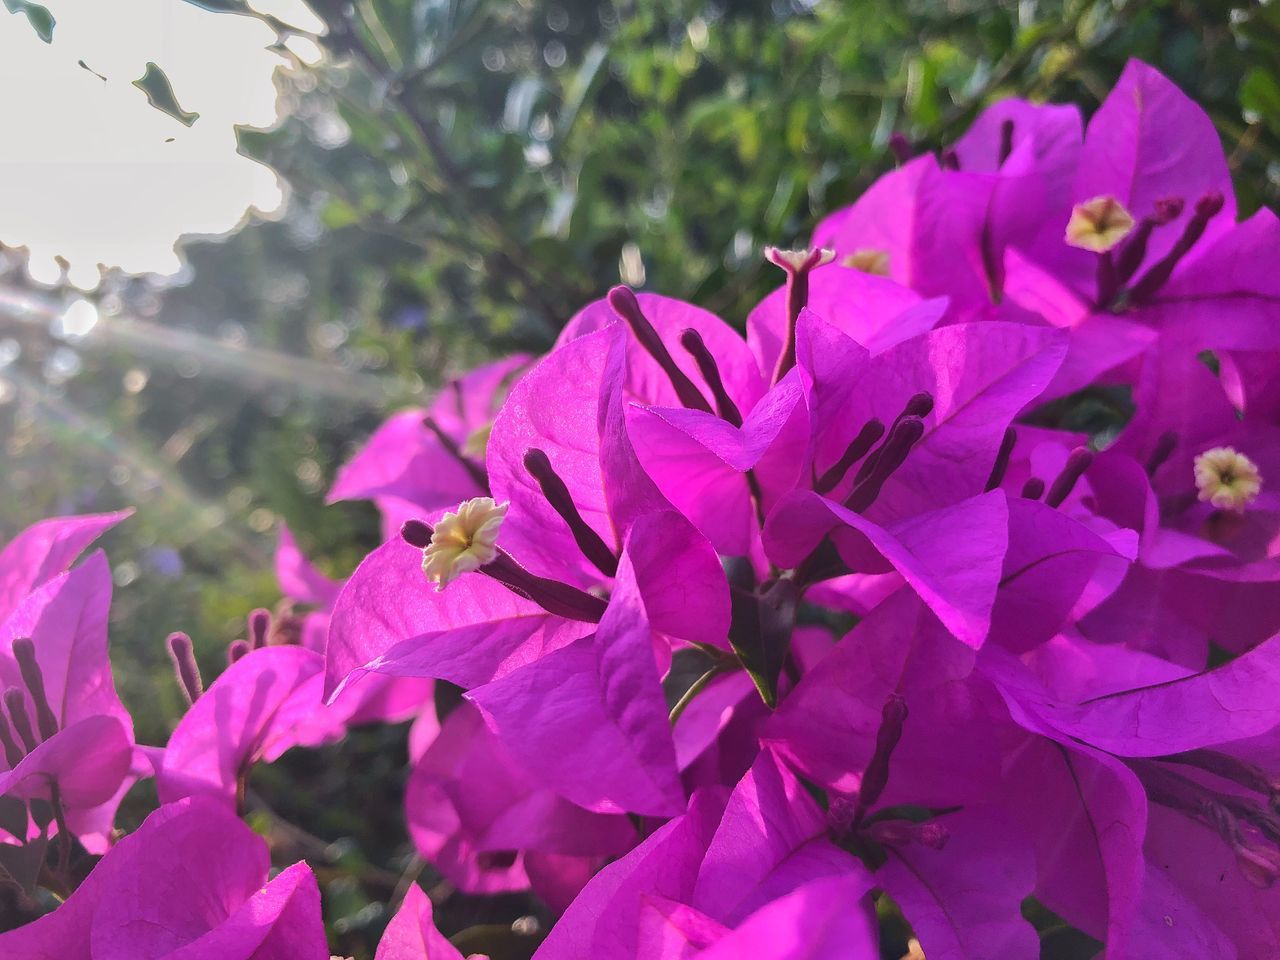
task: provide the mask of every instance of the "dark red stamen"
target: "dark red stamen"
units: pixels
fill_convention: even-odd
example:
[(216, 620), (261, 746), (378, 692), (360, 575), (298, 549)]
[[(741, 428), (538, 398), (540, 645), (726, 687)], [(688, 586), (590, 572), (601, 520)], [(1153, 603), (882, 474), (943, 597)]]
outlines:
[(34, 645), (30, 638), (21, 637), (13, 640), (12, 651), (36, 711), (37, 726), (42, 740), (49, 739), (57, 732), (59, 724), (56, 716), (49, 702), (41, 670), (37, 662)]
[(914, 155), (914, 149), (909, 139), (903, 133), (895, 132), (890, 135), (888, 142), (888, 148), (894, 155), (899, 166), (906, 164)]
[(555, 471), (546, 453), (540, 449), (532, 448), (524, 455), (524, 467), (539, 484), (544, 497), (565, 522), (583, 555), (607, 577), (613, 577), (617, 574), (618, 558), (601, 537), (582, 517), (574, 503), (568, 487)]
[(835, 488), (844, 477), (853, 464), (864, 457), (886, 432), (884, 424), (879, 420), (874, 418), (868, 421), (849, 444), (840, 459), (817, 479), (814, 486), (816, 492), (824, 494)]
[(17, 734), (20, 744), (25, 747), (27, 753), (35, 749), (39, 742), (34, 735), (26, 708), (26, 701), (23, 691), (16, 687), (10, 687), (3, 693), (3, 701), (9, 713), (11, 725)]
[(249, 613), (248, 622), (251, 648), (256, 649), (266, 646), (271, 627), (272, 619), (270, 612), (260, 608)]
[(616, 286), (608, 292), (607, 299), (614, 312), (628, 325), (637, 341), (664, 371), (682, 405), (687, 408), (701, 410), (708, 413), (713, 412), (703, 395), (675, 362), (655, 329), (645, 316), (633, 291), (625, 286)]
[(502, 583), (514, 592), (531, 600), (552, 614), (573, 620), (598, 623), (604, 614), (607, 604), (603, 599), (563, 583), (534, 575), (519, 565), (507, 554), (499, 549), (498, 557), (478, 570)]
[[(927, 392), (921, 392), (912, 396), (890, 426), (889, 431), (891, 439), (894, 431), (903, 420), (908, 417), (924, 418), (933, 410), (934, 402), (931, 394)], [(860, 467), (858, 472), (855, 476), (855, 481), (860, 482), (870, 475), (877, 467), (879, 460), (888, 444), (887, 440), (884, 446), (869, 455)]]
[(227, 657), (228, 667), (237, 662), (250, 652), (250, 647), (247, 641), (243, 639), (236, 639), (229, 644), (227, 648)]
[(480, 489), (486, 493), (490, 490), (487, 470), (483, 466), (464, 454), (458, 445), (436, 422), (431, 416), (425, 416), (422, 421), (425, 428), (430, 431), (445, 450), (468, 474)]
[(1197, 202), (1192, 216), (1188, 221), (1181, 236), (1168, 253), (1142, 276), (1130, 291), (1129, 300), (1138, 303), (1148, 300), (1165, 284), (1178, 264), (1204, 233), (1209, 221), (1224, 208), (1224, 197), (1220, 192), (1211, 191), (1200, 198)]
[(999, 487), (1005, 475), (1017, 437), (1016, 431), (1012, 426), (1005, 431), (990, 474), (984, 488), (984, 492), (992, 491)]
[(1098, 304), (1103, 305), (1110, 304), (1114, 299), (1120, 288), (1119, 269), (1112, 250), (1099, 253), (1096, 268), (1096, 283), (1098, 290)]
[(884, 483), (905, 461), (911, 449), (924, 435), (924, 423), (917, 417), (908, 417), (897, 422), (880, 448), (874, 470), (857, 484), (845, 504), (847, 508), (860, 513), (869, 508), (878, 497)]
[(1154, 215), (1142, 218), (1134, 232), (1121, 249), (1117, 263), (1116, 274), (1117, 285), (1111, 292), (1111, 296), (1103, 296), (1102, 301), (1108, 303), (1118, 289), (1119, 285), (1127, 282), (1134, 274), (1144, 259), (1151, 234), (1156, 227), (1166, 225), (1181, 216), (1184, 205), (1182, 198), (1173, 197), (1156, 201)]
[(1020, 495), (1022, 498), (1032, 500), (1039, 500), (1045, 491), (1045, 485), (1044, 481), (1036, 477), (1032, 477), (1025, 482), (1022, 488)]
[(1280, 783), (1268, 776), (1264, 770), (1239, 758), (1207, 749), (1198, 749), (1162, 758), (1167, 761), (1195, 767), (1239, 784), (1253, 791), (1267, 796), (1270, 804), (1275, 807), (1280, 791)]
[(1044, 502), (1049, 506), (1055, 508), (1061, 505), (1070, 494), (1081, 476), (1093, 462), (1094, 454), (1082, 446), (1071, 451), (1066, 464), (1049, 489)]
[(940, 164), (943, 169), (958, 171), (960, 168), (960, 163), (957, 152), (953, 148), (945, 148), (940, 155)]
[(166, 641), (166, 646), (180, 686), (189, 704), (193, 704), (203, 693), (203, 682), (194, 654), (192, 641), (189, 636), (181, 632), (174, 632), (169, 635)]
[(705, 381), (710, 388), (715, 399), (719, 417), (737, 427), (742, 426), (743, 419), (739, 409), (727, 392), (715, 359), (706, 346), (699, 333), (693, 329), (685, 329), (681, 335), (680, 341), (685, 350), (693, 357)]

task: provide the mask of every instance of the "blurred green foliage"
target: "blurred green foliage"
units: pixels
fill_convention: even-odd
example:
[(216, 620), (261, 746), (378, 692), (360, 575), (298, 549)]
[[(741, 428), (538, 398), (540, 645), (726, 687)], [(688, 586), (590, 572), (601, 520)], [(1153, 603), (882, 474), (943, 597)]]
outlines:
[[(322, 506), (335, 470), (390, 407), (420, 399), (448, 373), (512, 348), (542, 350), (576, 309), (620, 280), (692, 299), (736, 321), (778, 279), (760, 262), (763, 245), (801, 243), (819, 217), (852, 200), (893, 161), (885, 146), (895, 130), (931, 150), (955, 140), (982, 105), (1007, 95), (1076, 102), (1090, 112), (1133, 55), (1165, 70), (1213, 115), (1231, 159), (1244, 212), (1280, 197), (1280, 6), (1253, 2), (888, 0), (859, 2), (624, 0), (314, 0), (325, 27), (318, 66), (300, 63), (296, 32), (271, 17), (286, 64), (277, 77), (287, 119), (273, 131), (241, 130), (242, 150), (278, 170), (292, 194), (282, 218), (252, 223), (223, 242), (187, 244), (187, 271), (170, 281), (111, 276), (95, 299), (101, 319), (86, 337), (59, 327), (70, 291), (32, 289), (12, 254), (0, 263), (5, 328), (0, 334), (0, 439), (4, 444), (0, 536), (48, 514), (138, 505), (138, 516), (107, 539), (119, 587), (113, 618), (118, 679), (144, 741), (162, 742), (180, 709), (160, 643), (170, 629), (190, 630), (210, 675), (250, 610), (279, 599), (270, 565), (273, 529), (284, 519), (330, 573), (345, 574), (376, 541), (376, 518), (365, 505)], [(385, 920), (388, 877), (411, 878), (415, 866), (396, 812), (402, 732), (381, 730), (261, 775), (262, 803), (305, 825), (325, 879), (336, 944), (363, 957)], [(494, 914), (456, 897), (439, 916), (450, 931), (529, 908), (513, 901)], [(198, 0), (211, 14), (256, 15), (240, 0)], [(162, 73), (151, 86), (170, 93), (163, 107), (200, 113), (200, 102), (177, 104)], [(42, 29), (35, 5), (5, 1)]]

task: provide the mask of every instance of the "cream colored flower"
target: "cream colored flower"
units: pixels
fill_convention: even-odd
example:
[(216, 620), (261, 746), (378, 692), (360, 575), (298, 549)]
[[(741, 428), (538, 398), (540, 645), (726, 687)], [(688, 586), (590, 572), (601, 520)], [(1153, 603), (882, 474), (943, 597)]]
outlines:
[(490, 497), (480, 497), (463, 501), (455, 512), (447, 512), (436, 525), (428, 546), (423, 550), (422, 571), (441, 590), (464, 573), (474, 571), (496, 558), (498, 554), (496, 543), (499, 529), (508, 510), (509, 503), (498, 504)]
[(1134, 218), (1116, 198), (1111, 196), (1099, 196), (1075, 205), (1065, 232), (1065, 240), (1070, 245), (1099, 253), (1110, 251), (1129, 235), (1135, 225)]
[(1200, 500), (1211, 503), (1216, 508), (1241, 512), (1258, 497), (1262, 484), (1262, 478), (1256, 464), (1243, 454), (1228, 446), (1210, 449), (1197, 456), (1194, 461), (1194, 474)]
[(890, 256), (888, 252), (877, 248), (861, 248), (843, 258), (841, 262), (843, 266), (854, 268), (868, 274), (886, 277), (890, 275)]

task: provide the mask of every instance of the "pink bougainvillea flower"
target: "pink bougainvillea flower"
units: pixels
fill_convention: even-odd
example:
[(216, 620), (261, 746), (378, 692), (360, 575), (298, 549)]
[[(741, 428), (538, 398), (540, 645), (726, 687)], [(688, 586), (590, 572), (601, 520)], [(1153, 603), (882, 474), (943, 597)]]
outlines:
[(113, 815), (125, 787), (133, 780), (133, 722), (116, 694), (108, 657), (108, 613), (113, 582), (105, 556), (99, 551), (71, 571), (49, 579), (18, 603), (0, 627), (0, 683), (4, 688), (0, 733), (5, 773), (0, 774), (0, 795), (53, 801), (68, 828), (91, 851), (102, 852), (109, 843)]
[(79, 888), (53, 912), (25, 926), (0, 935), (0, 955), (31, 960), (272, 960), (285, 957), (301, 960), (327, 960), (329, 956), (316, 881), (306, 864), (295, 864), (268, 880), (270, 863), (265, 842), (217, 803), (194, 797), (161, 807), (133, 834), (122, 840), (102, 859)]
[(776, 387), (767, 388), (774, 371), (762, 372), (746, 342), (720, 318), (681, 301), (617, 287), (606, 298), (586, 307), (562, 334), (560, 351), (592, 331), (624, 333), (625, 378), (620, 399), (626, 401), (625, 426), (640, 466), (666, 499), (688, 518), (722, 554), (745, 555), (752, 551), (759, 524), (757, 514), (796, 482), (808, 432), (802, 395), (795, 376), (779, 369)]
[[(584, 955), (606, 958), (692, 956), (691, 949), (708, 947), (730, 937), (733, 926), (758, 933), (776, 924), (778, 936), (772, 944), (756, 941), (759, 956), (794, 956), (798, 931), (785, 932), (790, 908), (771, 906), (826, 879), (837, 879), (845, 932), (858, 931), (849, 948), (860, 942), (874, 947), (874, 933), (860, 900), (871, 890), (871, 876), (856, 859), (825, 839), (825, 818), (797, 780), (765, 753), (727, 799), (713, 791), (696, 795), (687, 813), (660, 828), (627, 856), (605, 868), (586, 887), (535, 955), (541, 960)], [(747, 941), (735, 936), (724, 947), (724, 956), (739, 956)], [(824, 935), (821, 924), (810, 933), (820, 940)], [(810, 916), (815, 919), (826, 911), (817, 908)], [(819, 905), (805, 902), (805, 913)]]
[(1070, 209), (1069, 190), (1080, 152), (1081, 120), (1075, 107), (1031, 104), (1007, 99), (988, 108), (961, 139), (938, 160), (925, 154), (883, 177), (852, 207), (834, 213), (819, 224), (812, 242), (837, 250), (842, 262), (864, 269), (875, 263), (887, 276), (928, 296), (950, 296), (958, 319), (973, 319), (993, 313), (1000, 302), (1005, 251), (1011, 246), (1035, 247), (1047, 221)]
[[(807, 311), (797, 326), (797, 360), (808, 386), (810, 417), (815, 427), (812, 489), (796, 490), (781, 499), (768, 516), (763, 541), (770, 559), (781, 568), (802, 567), (829, 536), (843, 566), (832, 573), (897, 574), (929, 603), (957, 634), (976, 647), (985, 638), (1006, 547), (1007, 519), (1003, 495), (985, 493), (1010, 420), (1044, 387), (1061, 355), (1061, 344), (1052, 334), (1006, 324), (966, 324), (911, 338), (875, 357)], [(878, 449), (865, 440), (886, 436)]]
[(392, 416), (374, 434), (363, 449), (339, 473), (328, 500), (373, 499), (383, 516), (383, 538), (394, 538), (404, 520), (424, 515), (489, 491), (484, 464), (489, 429), (504, 397), (530, 360), (526, 355), (515, 355), (477, 368), (445, 385), (429, 408), (405, 410)]
[[(635, 831), (628, 818), (591, 813), (538, 785), (485, 725), (478, 710), (466, 702), (451, 712), (436, 736), (415, 761), (404, 797), (410, 834), (420, 853), (460, 890), (479, 894), (534, 888), (553, 908), (563, 909), (577, 889), (565, 891), (563, 882), (541, 883), (551, 875), (586, 878), (608, 858), (622, 854), (634, 843)], [(568, 860), (581, 862), (576, 871)]]
[[(862, 807), (855, 798), (834, 794), (825, 812), (775, 754), (765, 751), (724, 803), (709, 793), (696, 796), (688, 814), (674, 820), (592, 881), (536, 955), (544, 960), (564, 956), (641, 957), (804, 957), (820, 947), (835, 956), (878, 957), (869, 892), (881, 886), (903, 907), (924, 947), (940, 956), (962, 960), (981, 947), (1011, 958), (1036, 957), (1039, 945), (1034, 931), (1019, 914), (1020, 904), (1035, 882), (1030, 853), (991, 810), (947, 815), (922, 823), (865, 818), (875, 800)], [(850, 850), (871, 855), (879, 864), (873, 873)]]
[[(276, 576), (286, 601), (310, 608), (300, 613), (292, 609), (272, 633), (276, 636), (296, 637), (300, 645), (323, 655), (326, 651), (331, 613), (344, 583), (327, 577), (315, 568), (299, 548), (287, 526), (281, 524), (275, 560)], [(340, 705), (351, 726), (374, 722), (394, 723), (413, 717), (432, 698), (433, 684), (428, 679), (383, 677), (370, 679), (344, 696)]]
[[(1080, 768), (1070, 773), (1079, 790), (1103, 788), (1087, 806), (1094, 823), (1107, 816), (1109, 839), (1099, 835), (1105, 875), (1108, 945), (1123, 942), (1152, 917), (1186, 918), (1191, 934), (1204, 941), (1229, 943), (1236, 953), (1209, 954), (1259, 958), (1275, 954), (1280, 903), (1273, 886), (1280, 873), (1273, 808), (1280, 754), (1280, 714), (1271, 695), (1280, 655), (1280, 638), (1273, 638), (1221, 667), (1188, 675), (1139, 652), (1130, 674), (1140, 685), (1102, 693), (1073, 703), (1057, 699), (1008, 656), (984, 651), (983, 671), (995, 680), (1019, 723), (1079, 757), (1084, 755), (1097, 773), (1082, 781)], [(1076, 926), (1098, 935), (1099, 890), (1086, 882), (1087, 862), (1063, 843), (1059, 827), (1056, 840), (1046, 837), (1056, 852), (1062, 903), (1046, 902)], [(1043, 778), (1037, 783), (1024, 782), (1029, 801), (1051, 799), (1055, 789)], [(1146, 866), (1133, 847), (1145, 836)], [(1070, 797), (1070, 790), (1056, 792), (1060, 802)], [(1047, 772), (1046, 765), (1026, 768)]]
[(1172, 338), (1147, 358), (1134, 395), (1138, 412), (1113, 445), (1084, 476), (1094, 495), (1076, 507), (1077, 518), (1090, 514), (1138, 532), (1137, 560), (1118, 590), (1079, 622), (1079, 630), (1093, 641), (1126, 644), (1198, 670), (1206, 664), (1210, 642), (1239, 653), (1280, 629), (1280, 592), (1276, 591), (1279, 568), (1280, 500), (1267, 478), (1280, 475), (1280, 432), (1274, 424), (1236, 415), (1217, 377), (1183, 344)]
[(1132, 362), (1165, 335), (1192, 336), (1198, 349), (1212, 348), (1244, 359), (1275, 348), (1280, 289), (1267, 265), (1280, 247), (1280, 225), (1267, 209), (1237, 225), (1229, 170), (1214, 125), (1174, 84), (1146, 64), (1131, 60), (1108, 98), (1091, 120), (1082, 140), (1078, 113), (1071, 107), (1037, 107), (1014, 100), (993, 105), (943, 157), (920, 156), (882, 178), (854, 206), (831, 215), (816, 230), (813, 243), (834, 248), (845, 262), (880, 271), (926, 296), (949, 296), (954, 319), (1004, 319), (1060, 327), (1071, 334), (1070, 350), (1045, 399), (1059, 397), (1100, 380), (1133, 376)]
[[(697, 590), (701, 602), (709, 601), (700, 616), (719, 619), (715, 637), (728, 634), (727, 588), (723, 580), (703, 577), (703, 557), (685, 521), (670, 512), (639, 519), (628, 533), (618, 567), (615, 588), (595, 632), (469, 693), (508, 748), (525, 758), (531, 773), (558, 793), (590, 810), (670, 816), (686, 806), (655, 660), (655, 636), (666, 632), (658, 627), (695, 612), (680, 604), (677, 595), (694, 596), (685, 590)], [(659, 563), (663, 564), (662, 582), (676, 595), (646, 593), (645, 588)], [(672, 556), (666, 551), (683, 540), (695, 544), (693, 553)], [(705, 584), (724, 592), (718, 599)]]
[(347, 718), (339, 707), (326, 707), (323, 701), (324, 661), (319, 654), (298, 646), (264, 646), (250, 651), (231, 665), (198, 697), (171, 734), (156, 781), (162, 803), (190, 796), (215, 797), (233, 809), (242, 800), (245, 781), (254, 763), (272, 762), (293, 746), (313, 746), (340, 738), (345, 732)]

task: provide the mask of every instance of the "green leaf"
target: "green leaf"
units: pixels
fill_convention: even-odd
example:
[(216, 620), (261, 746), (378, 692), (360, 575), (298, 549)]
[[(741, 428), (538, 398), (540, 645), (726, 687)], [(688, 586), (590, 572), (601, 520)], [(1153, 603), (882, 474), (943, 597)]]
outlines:
[(145, 93), (150, 104), (157, 109), (171, 116), (189, 128), (200, 117), (199, 113), (184, 110), (178, 103), (171, 85), (165, 73), (153, 62), (148, 61), (145, 75), (132, 83)]
[(732, 648), (751, 677), (763, 701), (771, 708), (776, 704), (778, 682), (789, 652), (791, 635), (795, 624), (798, 597), (793, 580), (780, 580), (761, 597), (735, 589), (731, 590), (732, 615), (729, 639)]
[(26, 16), (28, 21), (39, 37), (46, 43), (51, 43), (53, 31), (56, 21), (48, 9), (29, 0), (4, 0), (4, 5), (10, 13), (23, 12)]

